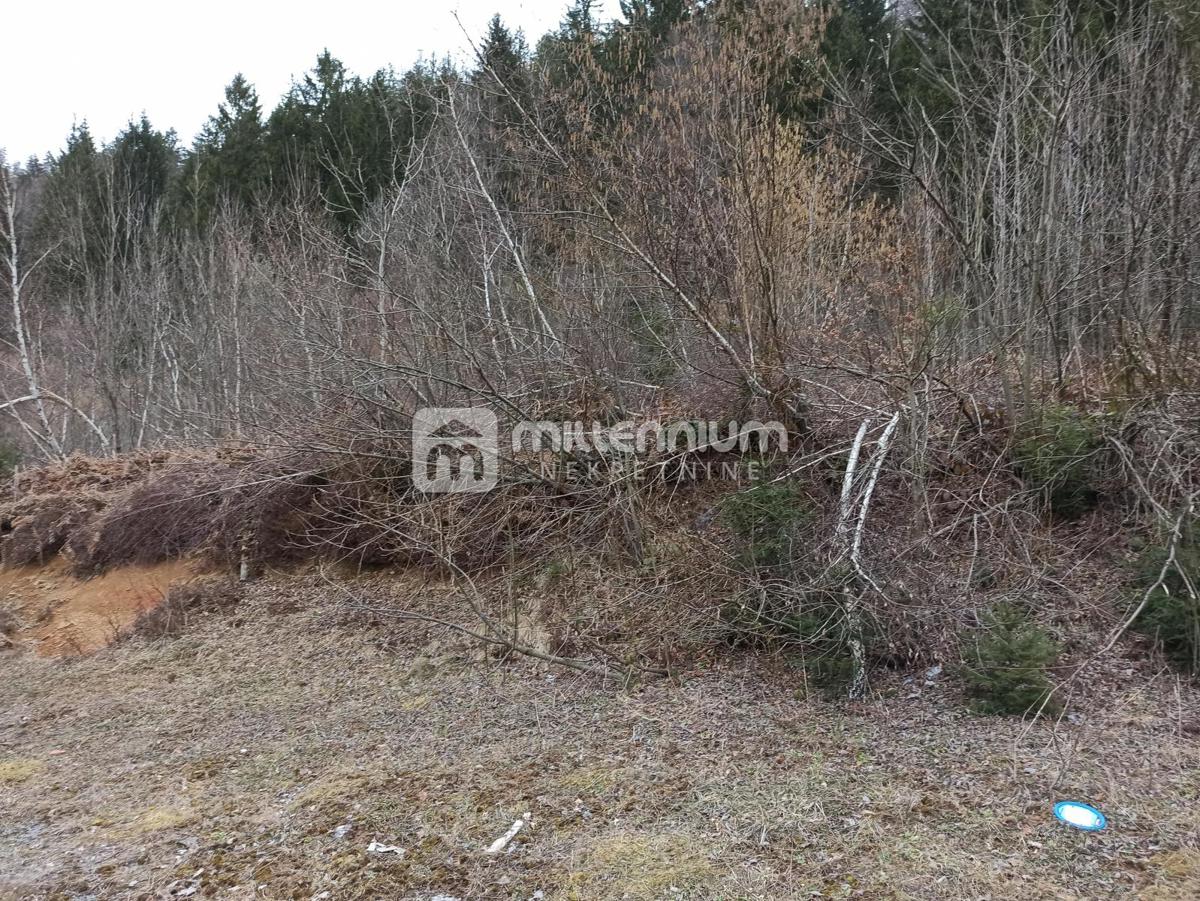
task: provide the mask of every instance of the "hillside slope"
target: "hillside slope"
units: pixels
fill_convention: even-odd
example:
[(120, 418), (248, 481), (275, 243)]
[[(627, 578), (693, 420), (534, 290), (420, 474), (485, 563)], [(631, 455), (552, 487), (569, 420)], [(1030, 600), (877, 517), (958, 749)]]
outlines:
[[(1194, 800), (1200, 792), (1197, 692), (1173, 676), (1119, 655), (1103, 660), (1057, 724), (970, 717), (946, 678), (882, 676), (873, 702), (849, 707), (805, 694), (797, 672), (734, 656), (695, 665), (679, 679), (629, 685), (487, 656), (440, 630), (350, 610), (317, 573), (301, 573), (255, 583), (235, 607), (197, 618), (175, 639), (131, 638), (89, 656), (49, 660), (21, 650), (0, 657), (0, 896), (15, 898), (735, 898), (1194, 898), (1200, 887)], [(347, 581), (358, 596), (419, 604), (439, 589), (417, 577), (375, 577)], [(1091, 799), (1110, 815), (1109, 831), (1085, 836), (1055, 823), (1050, 806), (1059, 798)], [(533, 818), (503, 854), (488, 856), (485, 849), (527, 811)], [(372, 841), (405, 851), (371, 852)]]

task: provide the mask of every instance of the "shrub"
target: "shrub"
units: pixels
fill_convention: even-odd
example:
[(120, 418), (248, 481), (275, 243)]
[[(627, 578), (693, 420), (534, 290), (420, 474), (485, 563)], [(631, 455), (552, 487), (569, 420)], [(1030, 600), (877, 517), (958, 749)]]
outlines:
[[(18, 619), (13, 612), (3, 607), (0, 607), (0, 639), (3, 639), (17, 631), (19, 623)], [(0, 641), (0, 647), (4, 647), (4, 642)]]
[(678, 366), (671, 345), (675, 343), (674, 326), (669, 309), (650, 303), (640, 303), (630, 308), (631, 327), (630, 332), (636, 357), (646, 378), (656, 382), (668, 380), (676, 373)]
[(85, 526), (95, 516), (95, 506), (86, 499), (50, 496), (25, 499), (28, 512), (23, 511), (4, 523), (7, 530), (0, 539), (0, 560), (6, 568), (34, 564), (41, 565), (59, 551), (75, 531)]
[(181, 556), (200, 547), (213, 531), (225, 487), (234, 471), (225, 466), (213, 465), (170, 471), (128, 490), (85, 528), (74, 531), (67, 539), (65, 550), (77, 574), (91, 574), (124, 564), (152, 564)]
[(999, 604), (985, 616), (983, 627), (973, 640), (963, 672), (976, 711), (987, 714), (1022, 714), (1040, 709), (1054, 713), (1058, 708), (1052, 699), (1042, 708), (1051, 688), (1045, 669), (1057, 659), (1058, 645), (1044, 628), (1032, 621), (1027, 610), (1017, 605)]
[(240, 599), (239, 586), (229, 578), (211, 578), (204, 580), (174, 585), (169, 588), (161, 603), (139, 614), (132, 628), (133, 633), (146, 638), (155, 639), (177, 636), (192, 622), (199, 617), (224, 611), (237, 604)]
[(11, 477), (22, 460), (22, 455), (20, 450), (17, 446), (6, 441), (0, 440), (0, 480)]
[(867, 610), (860, 611), (860, 632), (852, 635), (847, 617), (843, 589), (852, 575), (847, 567), (835, 567), (805, 586), (801, 593), (799, 610), (785, 619), (795, 637), (803, 642), (805, 650), (803, 665), (810, 682), (834, 696), (842, 696), (855, 677), (855, 666), (851, 653), (851, 639), (857, 637), (868, 650), (880, 639), (878, 624)]
[[(816, 565), (797, 551), (816, 519), (816, 509), (796, 485), (765, 483), (726, 498), (721, 508), (722, 520), (738, 540), (742, 562), (756, 578), (741, 597), (726, 605), (722, 615), (738, 641), (768, 642), (803, 648), (802, 665), (813, 683), (834, 692), (849, 684), (853, 674), (843, 590), (852, 575), (847, 565)], [(876, 635), (871, 631), (858, 637), (869, 643)]]
[(202, 551), (217, 563), (226, 564), (237, 562), (246, 544), (259, 563), (268, 558), (284, 559), (297, 554), (296, 538), (306, 527), (306, 514), (314, 490), (314, 479), (267, 460), (239, 467), (213, 462), (171, 469), (125, 491), (84, 528), (75, 529), (66, 541), (65, 550), (77, 574), (92, 574), (125, 564), (152, 564)]
[[(1200, 672), (1200, 604), (1192, 596), (1187, 583), (1193, 588), (1200, 586), (1200, 527), (1192, 524), (1177, 543), (1174, 560), (1163, 576), (1163, 581), (1147, 596), (1145, 607), (1133, 624), (1137, 629), (1154, 637), (1161, 645), (1167, 656), (1178, 665), (1194, 672)], [(1139, 556), (1134, 567), (1135, 592), (1130, 602), (1137, 606), (1157, 582), (1169, 557), (1169, 545), (1164, 542), (1149, 547)]]
[(1053, 407), (1044, 411), (1037, 426), (1023, 435), (1015, 446), (1015, 458), (1020, 475), (1029, 487), (1040, 492), (1050, 513), (1064, 519), (1076, 518), (1094, 508), (1098, 502), (1100, 474), (1097, 458), (1102, 445), (1101, 420), (1067, 407)]
[(739, 541), (744, 561), (754, 569), (781, 570), (793, 562), (795, 546), (802, 528), (813, 521), (814, 513), (812, 505), (796, 486), (780, 483), (757, 485), (746, 491), (731, 495), (723, 502), (721, 510), (722, 520)]

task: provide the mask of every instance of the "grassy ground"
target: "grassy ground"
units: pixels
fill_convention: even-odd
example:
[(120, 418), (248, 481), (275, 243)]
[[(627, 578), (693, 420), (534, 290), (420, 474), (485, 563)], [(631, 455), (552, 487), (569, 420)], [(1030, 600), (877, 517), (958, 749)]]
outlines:
[[(211, 615), (171, 640), (129, 640), (81, 659), (47, 660), (21, 650), (0, 654), (0, 896), (75, 898), (245, 897), (309, 898), (990, 898), (1200, 897), (1200, 741), (1190, 732), (1197, 705), (1194, 689), (1115, 656), (1057, 726), (965, 715), (949, 681), (883, 677), (872, 702), (853, 708), (809, 695), (788, 669), (734, 657), (671, 681), (620, 687), (590, 677), (486, 658), (454, 639), (355, 621), (314, 577), (257, 586), (235, 611)], [(1110, 815), (1110, 830), (1094, 836), (1073, 832), (1053, 821), (1051, 806), (1060, 797), (1093, 800)], [(505, 853), (488, 857), (483, 850), (527, 811), (533, 818)], [(404, 853), (367, 851), (372, 841), (405, 848)]]

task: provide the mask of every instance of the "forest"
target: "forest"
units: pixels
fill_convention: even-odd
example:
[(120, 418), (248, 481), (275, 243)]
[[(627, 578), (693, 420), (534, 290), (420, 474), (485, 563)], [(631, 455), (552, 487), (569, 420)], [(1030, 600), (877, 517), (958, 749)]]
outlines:
[[(1004, 599), (1044, 582), (1039, 556), (1087, 548), (1087, 531), (1119, 530), (1141, 548), (1142, 597), (1111, 637), (1143, 623), (1173, 656), (1194, 668), (1200, 653), (1195, 582), (1200, 175), (1199, 12), (1187, 2), (934, 0), (909, 7), (872, 0), (838, 2), (627, 0), (617, 22), (598, 21), (585, 0), (534, 45), (493, 17), (469, 64), (429, 61), (401, 73), (351, 74), (327, 49), (270, 112), (240, 74), (191, 147), (142, 117), (103, 147), (78, 123), (61, 153), (3, 168), (6, 291), (3, 448), (9, 471), (81, 455), (115, 456), (191, 447), (261, 457), (284, 509), (296, 512), (295, 490), (330, 494), (301, 515), (303, 541), (277, 523), (211, 525), (230, 547), (239, 528), (265, 556), (324, 546), (365, 564), (416, 560), (478, 571), (594, 546), (641, 566), (672, 515), (681, 458), (706, 453), (690, 445), (657, 461), (660, 481), (630, 480), (609, 458), (567, 481), (530, 477), (529, 461), (507, 460), (500, 490), (485, 497), (423, 497), (411, 486), (410, 434), (416, 409), (488, 406), (506, 422), (773, 421), (794, 439), (704, 517), (727, 527), (713, 586), (661, 578), (638, 631), (653, 644), (684, 640), (656, 620), (703, 591), (724, 598), (715, 630), (810, 647), (852, 673), (851, 696), (863, 696), (870, 662), (927, 660), (959, 627), (994, 620), (1037, 657), (1036, 610)], [(187, 550), (212, 540), (207, 534), (161, 540)], [(182, 519), (183, 496), (153, 509)], [(1015, 703), (1043, 696), (1040, 678)], [(235, 508), (272, 506), (259, 496)]]

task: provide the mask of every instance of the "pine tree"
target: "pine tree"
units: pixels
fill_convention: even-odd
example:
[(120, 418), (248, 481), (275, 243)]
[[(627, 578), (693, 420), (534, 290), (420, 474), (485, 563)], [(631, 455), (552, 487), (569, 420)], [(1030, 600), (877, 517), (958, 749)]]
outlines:
[(217, 114), (210, 119), (200, 138), (198, 151), (201, 155), (206, 177), (213, 183), (220, 194), (238, 200), (249, 208), (255, 195), (263, 186), (266, 173), (261, 109), (256, 91), (239, 73), (225, 90), (225, 102), (219, 106)]
[(277, 188), (281, 189), (289, 182), (320, 181), (322, 147), (324, 135), (333, 124), (331, 110), (337, 107), (346, 79), (345, 67), (325, 49), (318, 57), (315, 67), (293, 86), (268, 119), (266, 139), (268, 164)]
[(1052, 699), (1047, 701), (1051, 687), (1046, 675), (1046, 668), (1053, 664), (1058, 654), (1058, 645), (1045, 630), (1032, 621), (1026, 610), (1014, 604), (1000, 604), (985, 617), (983, 628), (970, 649), (963, 673), (977, 710), (982, 713), (1023, 715), (1036, 712), (1046, 701), (1044, 712), (1052, 712), (1057, 709)]
[(60, 241), (60, 250), (46, 259), (44, 274), (51, 296), (64, 297), (81, 287), (88, 271), (98, 265), (110, 230), (110, 221), (106, 211), (109, 188), (105, 174), (106, 162), (85, 121), (73, 126), (68, 136), (64, 152), (52, 160), (35, 228), (35, 243), (46, 246)]
[(1134, 626), (1149, 635), (1160, 644), (1167, 657), (1180, 666), (1195, 673), (1200, 673), (1200, 604), (1193, 592), (1200, 583), (1200, 523), (1192, 522), (1183, 525), (1171, 551), (1171, 538), (1152, 544), (1143, 551), (1134, 564), (1134, 584), (1129, 602), (1135, 608), (1142, 607)]
[(672, 29), (692, 15), (694, 3), (689, 0), (621, 0), (620, 8), (629, 28), (646, 32), (654, 45), (661, 45)]
[(594, 0), (576, 0), (566, 13), (557, 30), (548, 34), (538, 43), (534, 66), (554, 96), (554, 101), (546, 105), (544, 124), (558, 140), (566, 140), (569, 131), (566, 109), (576, 110), (588, 108), (588, 98), (597, 87), (594, 83), (600, 72), (600, 51), (604, 39), (593, 13)]
[(821, 51), (827, 65), (835, 72), (849, 77), (878, 95), (887, 90), (887, 53), (893, 30), (887, 0), (839, 0), (831, 5), (830, 15), (822, 40)]
[(204, 228), (220, 202), (229, 201), (249, 211), (269, 183), (261, 108), (254, 87), (239, 72), (224, 90), (224, 102), (219, 105), (217, 113), (208, 120), (183, 163), (178, 181), (176, 218), (197, 229)]
[(489, 117), (495, 125), (503, 129), (513, 128), (519, 125), (523, 119), (517, 104), (529, 100), (530, 80), (527, 65), (528, 54), (522, 33), (509, 31), (498, 14), (491, 19), (479, 52), (480, 66), (475, 80), (489, 88)]
[(617, 26), (609, 40), (605, 55), (609, 68), (619, 76), (644, 76), (654, 65), (662, 48), (673, 30), (693, 15), (695, 4), (692, 0), (621, 0), (620, 7), (624, 21)]
[(505, 206), (515, 205), (520, 192), (521, 170), (517, 153), (525, 123), (525, 115), (531, 108), (531, 81), (529, 73), (527, 49), (521, 31), (511, 32), (497, 15), (491, 19), (479, 52), (480, 66), (473, 79), (484, 89), (482, 97), (485, 139), (494, 145), (494, 152), (488, 155), (498, 160), (494, 174), (497, 185), (497, 199)]
[(161, 202), (167, 198), (178, 165), (179, 155), (175, 133), (171, 131), (163, 133), (154, 129), (144, 114), (137, 122), (131, 122), (115, 141), (112, 148), (114, 181), (117, 195), (128, 200), (130, 214), (141, 224), (147, 224), (157, 212)]

